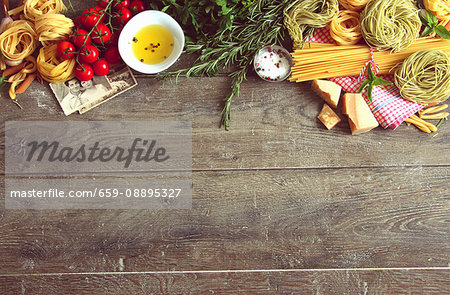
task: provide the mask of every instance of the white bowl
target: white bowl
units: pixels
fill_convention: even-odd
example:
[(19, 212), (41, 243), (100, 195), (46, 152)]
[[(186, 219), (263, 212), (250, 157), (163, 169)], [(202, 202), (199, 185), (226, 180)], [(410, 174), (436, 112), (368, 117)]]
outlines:
[[(120, 35), (118, 43), (118, 47), (120, 55), (125, 63), (134, 70), (146, 74), (155, 74), (165, 70), (175, 63), (183, 51), (185, 40), (183, 31), (179, 24), (169, 15), (160, 11), (152, 10), (148, 10), (140, 13), (133, 17), (124, 27)], [(168, 29), (172, 34), (174, 38), (174, 47), (172, 53), (167, 59), (160, 63), (152, 65), (146, 64), (143, 63), (136, 58), (132, 51), (132, 42), (133, 38), (140, 29), (146, 26), (154, 24), (161, 25)]]

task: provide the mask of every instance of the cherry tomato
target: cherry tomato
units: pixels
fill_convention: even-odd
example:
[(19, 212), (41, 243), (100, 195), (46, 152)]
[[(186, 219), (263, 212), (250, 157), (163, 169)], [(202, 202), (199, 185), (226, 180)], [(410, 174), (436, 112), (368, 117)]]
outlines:
[(143, 1), (139, 0), (134, 0), (130, 3), (129, 8), (132, 11), (133, 15), (137, 14), (145, 10), (146, 10), (145, 3)]
[(94, 72), (92, 68), (89, 64), (83, 63), (84, 64), (80, 64), (75, 67), (75, 76), (81, 81), (88, 81), (92, 79), (94, 74)]
[(100, 12), (95, 8), (88, 8), (82, 12), (80, 19), (81, 24), (86, 28), (89, 29), (93, 28), (97, 22), (100, 18)]
[(117, 46), (119, 37), (121, 32), (121, 30), (116, 30), (111, 36), (108, 42), (108, 44), (112, 45)]
[(129, 6), (129, 1), (127, 0), (118, 1), (116, 0), (117, 4), (113, 4), (115, 9), (118, 10), (122, 9), (120, 8), (125, 8)]
[(82, 29), (77, 29), (72, 36), (70, 41), (78, 48), (80, 48), (83, 44), (85, 41), (85, 45), (90, 45), (91, 43), (91, 39), (89, 35), (88, 37), (88, 33), (86, 30)]
[(57, 47), (57, 53), (59, 57), (63, 60), (66, 60), (74, 58), (76, 50), (75, 46), (71, 43), (67, 41), (63, 41), (59, 43)]
[(119, 63), (122, 60), (121, 57), (119, 53), (118, 47), (114, 46), (110, 46), (105, 53), (105, 58), (108, 63), (113, 64)]
[(100, 76), (104, 76), (108, 74), (110, 69), (109, 64), (106, 60), (102, 59), (100, 59), (93, 64), (93, 68), (95, 75)]
[(119, 1), (121, 0), (97, 0), (97, 5), (102, 7), (105, 8), (106, 8), (109, 2), (111, 1), (115, 2), (112, 4), (115, 9), (119, 10), (121, 8), (130, 6), (129, 5), (129, 1), (127, 0)]
[(74, 27), (79, 28), (81, 26), (81, 22), (80, 20), (81, 16), (78, 16), (74, 21)]
[(101, 23), (94, 28), (92, 35), (92, 40), (97, 43), (102, 44), (106, 43), (110, 38), (111, 36), (111, 32), (109, 28), (105, 25)]
[(99, 52), (97, 48), (96, 47), (92, 45), (89, 45), (84, 47), (80, 50), (79, 57), (81, 62), (86, 63), (92, 63), (98, 60), (99, 56)]
[(100, 6), (95, 6), (94, 9), (96, 9), (101, 17), (100, 22), (104, 22), (107, 16), (107, 15), (102, 13), (104, 13), (104, 8)]
[(118, 12), (117, 16), (114, 19), (117, 23), (121, 25), (125, 25), (132, 17), (131, 11), (127, 8), (121, 8)]

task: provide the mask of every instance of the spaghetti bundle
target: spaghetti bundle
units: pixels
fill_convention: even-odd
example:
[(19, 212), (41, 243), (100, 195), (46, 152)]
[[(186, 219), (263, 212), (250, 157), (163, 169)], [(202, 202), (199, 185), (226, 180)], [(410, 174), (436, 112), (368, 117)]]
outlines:
[(73, 21), (61, 14), (48, 14), (40, 16), (36, 19), (35, 26), (36, 32), (38, 36), (38, 40), (45, 46), (49, 45), (49, 41), (57, 41), (64, 40), (68, 39), (70, 34), (72, 33), (72, 29), (74, 25)]
[(395, 84), (399, 89), (401, 94), (405, 99), (423, 104), (446, 101), (450, 96), (450, 58), (446, 52), (439, 50), (432, 49), (430, 50), (422, 50), (413, 54), (405, 60), (395, 73)]
[(31, 22), (24, 20), (17, 20), (8, 25), (8, 27), (0, 36), (0, 50), (4, 57), (11, 61), (19, 61), (32, 54), (38, 45), (36, 32), (34, 30), (33, 25)]
[(450, 1), (448, 0), (423, 0), (424, 5), (426, 9), (433, 13), (439, 20), (444, 21), (449, 21), (450, 19)]
[(61, 83), (73, 78), (74, 76), (74, 68), (76, 64), (75, 59), (60, 61), (58, 60), (57, 51), (57, 44), (53, 44), (41, 48), (39, 54), (37, 58), (37, 68), (42, 78), (47, 81), (51, 83)]
[(412, 0), (370, 0), (361, 14), (361, 21), (362, 33), (365, 40), (369, 45), (379, 50), (391, 50), (395, 53), (403, 50), (410, 46), (417, 38), (421, 27), (421, 22), (418, 15), (418, 10)]
[[(311, 47), (308, 46), (303, 49), (297, 49), (292, 54), (294, 63), (290, 80), (298, 82), (311, 80), (344, 76), (352, 76), (359, 75), (366, 63), (370, 58), (370, 49), (365, 45), (347, 45), (341, 46), (333, 44), (327, 44), (311, 43)], [(380, 65), (380, 74), (387, 74), (394, 68), (405, 60), (410, 55), (425, 48), (432, 48), (441, 50), (450, 54), (450, 40), (439, 38), (420, 38), (408, 48), (401, 52), (391, 53), (388, 51), (373, 51), (374, 60)]]
[(355, 11), (359, 11), (363, 9), (366, 5), (369, 0), (338, 0), (339, 2), (345, 9)]
[(284, 9), (284, 23), (287, 28), (292, 39), (295, 43), (300, 44), (312, 37), (315, 28), (325, 27), (337, 14), (339, 9), (339, 5), (337, 0), (295, 0)]
[(330, 34), (333, 39), (340, 45), (352, 45), (358, 43), (362, 36), (359, 15), (357, 12), (348, 10), (341, 10), (335, 18), (334, 17), (329, 26), (330, 30)]

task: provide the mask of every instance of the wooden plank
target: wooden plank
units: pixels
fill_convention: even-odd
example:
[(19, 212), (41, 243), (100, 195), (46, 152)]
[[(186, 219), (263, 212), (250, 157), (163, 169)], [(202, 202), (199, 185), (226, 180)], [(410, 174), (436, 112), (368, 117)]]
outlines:
[(449, 167), (417, 167), (413, 168), (322, 169), (246, 171), (206, 171), (193, 173), (193, 210), (112, 210), (48, 211), (4, 210), (0, 211), (0, 273), (30, 273), (130, 271), (205, 270), (228, 269), (286, 269), (384, 267), (440, 267), (448, 265), (450, 231), (449, 220), (450, 206), (448, 188), (450, 173)]
[[(249, 81), (243, 85), (241, 95), (233, 104), (231, 131), (226, 132), (218, 127), (223, 98), (229, 90), (229, 79), (225, 77), (181, 80), (177, 86), (167, 85), (162, 89), (162, 82), (154, 79), (138, 79), (138, 87), (83, 115), (64, 116), (47, 85), (33, 85), (27, 95), (19, 100), (24, 109), (22, 110), (12, 103), (4, 103), (3, 120), (118, 120), (193, 121), (193, 169), (254, 168), (309, 167), (342, 167), (416, 165), (450, 165), (450, 159), (447, 155), (450, 150), (450, 124), (443, 123), (436, 138), (421, 132), (411, 126), (401, 126), (395, 131), (378, 128), (369, 133), (351, 137), (346, 119), (331, 131), (325, 129), (316, 117), (324, 103), (313, 93), (308, 83), (266, 83), (250, 74)], [(0, 154), (3, 154), (3, 132), (1, 138)]]
[(0, 276), (0, 283), (3, 295), (32, 294), (36, 295), (77, 294), (129, 294), (143, 295), (148, 294), (449, 294), (450, 290), (449, 276), (450, 270), (421, 269), (417, 270), (399, 269), (401, 270), (341, 270), (319, 271), (299, 271), (279, 272), (275, 271), (251, 272), (185, 273), (116, 274), (90, 274), (15, 276)]

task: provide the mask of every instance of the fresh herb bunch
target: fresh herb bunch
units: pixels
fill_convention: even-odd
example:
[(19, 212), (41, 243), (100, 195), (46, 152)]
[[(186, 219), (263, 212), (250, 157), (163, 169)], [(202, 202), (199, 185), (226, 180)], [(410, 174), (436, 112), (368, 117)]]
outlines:
[[(198, 58), (191, 67), (174, 72), (162, 74), (163, 78), (184, 75), (187, 77), (192, 76), (216, 76), (220, 71), (232, 69), (230, 76), (232, 80), (231, 92), (225, 99), (225, 105), (222, 112), (221, 126), (228, 130), (230, 125), (231, 104), (234, 96), (239, 96), (240, 87), (252, 65), (254, 55), (265, 45), (280, 43), (284, 36), (283, 23), (283, 11), (290, 0), (267, 0), (243, 1), (229, 0), (230, 5), (236, 5), (234, 9), (238, 9), (239, 13), (234, 16), (231, 23), (216, 18), (206, 12), (196, 14), (197, 20), (206, 23), (214, 18), (219, 25), (212, 34), (206, 25), (203, 31), (198, 35), (195, 43), (187, 43), (186, 52), (199, 54)], [(195, 9), (198, 5), (186, 0), (186, 10)], [(210, 2), (221, 3), (226, 1), (215, 0), (217, 1), (200, 1), (200, 3)]]
[(241, 0), (202, 0), (198, 1), (184, 0), (150, 0), (149, 3), (150, 8), (166, 12), (180, 22), (186, 34), (187, 43), (195, 43), (202, 39), (206, 39), (218, 29), (223, 30), (231, 30), (236, 17), (239, 17), (249, 4), (251, 4), (252, 0), (243, 1)]

